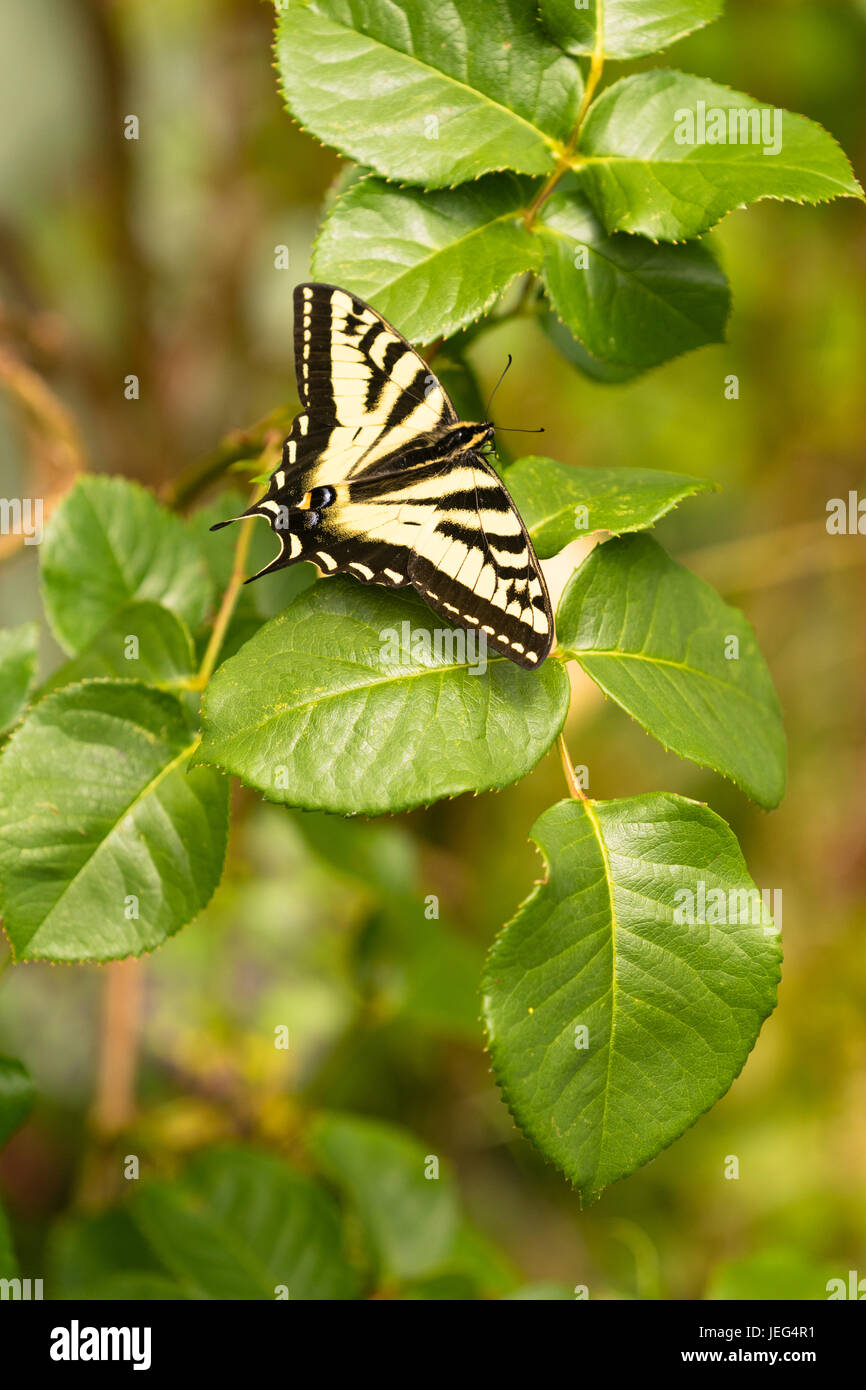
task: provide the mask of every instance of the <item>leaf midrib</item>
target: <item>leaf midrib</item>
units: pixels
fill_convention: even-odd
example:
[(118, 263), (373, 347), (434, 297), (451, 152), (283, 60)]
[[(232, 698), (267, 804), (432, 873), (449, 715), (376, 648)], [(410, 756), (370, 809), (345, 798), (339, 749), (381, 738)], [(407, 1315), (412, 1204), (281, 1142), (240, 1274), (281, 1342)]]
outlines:
[(606, 1123), (611, 1083), (617, 1016), (617, 960), (616, 937), (618, 927), (612, 875), (608, 853), (601, 826), (592, 801), (588, 800), (583, 805), (595, 835), (601, 855), (609, 901), (611, 953), (611, 1018), (607, 1065), (605, 1074), (603, 1107), (594, 1173), (596, 1179), (601, 1167), (606, 1134)]
[(564, 148), (561, 141), (550, 135), (509, 107), (463, 81), (454, 77), (413, 54), (408, 53), (379, 38), (357, 29), (352, 28), (310, 6), (312, 12), (335, 27), (355, 36), (364, 38), (372, 45), (376, 45), (406, 61), (414, 63), (424, 71), (468, 93), (477, 100), (485, 102), (495, 109), (502, 112), (512, 120), (524, 126), (544, 142), (554, 154), (560, 153)]
[[(297, 704), (289, 705), (277, 712), (270, 714), (258, 724), (245, 726), (229, 736), (231, 739), (255, 733), (286, 716), (313, 706), (317, 707), (326, 701), (370, 690), (385, 685), (402, 683), (415, 678), (427, 676), (443, 676), (453, 672), (467, 670), (478, 664), (473, 661), (444, 667), (425, 668), (396, 676), (385, 677), (342, 689), (315, 695)], [(487, 659), (487, 667), (509, 660), (503, 656), (497, 655)], [(288, 655), (306, 657), (312, 660), (319, 659), (318, 654), (299, 653), (293, 650)]]
[[(94, 845), (91, 851), (76, 871), (75, 875), (66, 882), (59, 896), (55, 899), (47, 913), (28, 936), (25, 949), (29, 949), (34, 941), (50, 922), (63, 900), (100, 852), (117, 831), (122, 821), (132, 814), (143, 799), (156, 789), (165, 777), (194, 752), (200, 741), (200, 736), (196, 735), (195, 739), (168, 763), (163, 766), (136, 794), (115, 819), (102, 837)], [(148, 730), (140, 729), (143, 733), (148, 734)]]
[(597, 656), (620, 660), (642, 661), (652, 665), (671, 667), (687, 675), (698, 677), (722, 686), (726, 692), (739, 694), (754, 704), (765, 713), (769, 713), (769, 707), (747, 690), (714, 674), (672, 659), (651, 656), (641, 653), (622, 652), (610, 649), (591, 649), (577, 650), (565, 648), (567, 656), (576, 660), (583, 666), (583, 659)]
[[(473, 237), (482, 235), (500, 222), (513, 221), (519, 225), (519, 220), (524, 209), (519, 206), (484, 222), (443, 246), (433, 248), (428, 254), (401, 270), (400, 274), (379, 286), (379, 290), (390, 291), (400, 284), (402, 280), (415, 274), (419, 269), (438, 257), (450, 254), (455, 248), (462, 247)], [(527, 233), (526, 248), (528, 251), (533, 244)]]
[[(728, 165), (739, 169), (756, 167), (749, 161), (723, 160), (692, 157), (687, 155), (681, 158), (660, 158), (623, 154), (581, 154), (570, 162), (570, 167), (577, 173), (593, 164), (616, 163), (630, 163), (644, 166), (651, 170), (662, 168), (669, 169), (679, 169), (685, 167), (697, 168), (702, 171), (706, 168), (717, 170)], [(773, 164), (766, 167), (794, 175), (804, 175), (821, 179), (850, 193), (853, 191), (850, 183), (843, 183), (841, 179), (823, 171), (804, 168), (802, 164), (792, 165), (779, 163), (774, 157)], [(756, 165), (760, 169), (766, 166)]]

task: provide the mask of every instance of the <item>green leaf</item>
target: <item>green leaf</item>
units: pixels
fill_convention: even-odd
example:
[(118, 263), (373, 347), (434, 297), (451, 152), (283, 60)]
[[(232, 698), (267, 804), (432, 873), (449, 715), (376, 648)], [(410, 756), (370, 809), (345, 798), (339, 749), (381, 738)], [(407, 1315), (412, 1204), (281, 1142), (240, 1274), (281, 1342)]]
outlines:
[[(580, 153), (575, 162), (581, 184), (608, 232), (623, 230), (662, 240), (678, 240), (695, 236), (709, 229), (730, 211), (765, 197), (815, 203), (841, 196), (863, 196), (846, 157), (834, 139), (818, 125), (801, 116), (764, 106), (750, 97), (703, 79), (673, 71), (653, 70), (622, 79), (606, 90), (591, 107), (581, 133)], [(730, 122), (737, 141), (750, 121), (767, 122), (766, 142), (708, 143), (698, 138), (711, 130), (712, 112), (718, 112), (727, 132)], [(774, 154), (774, 118), (780, 145)], [(744, 112), (741, 124), (730, 112)], [(706, 129), (701, 124), (701, 111), (707, 116)]]
[(411, 341), (424, 343), (453, 333), (481, 316), (518, 274), (541, 265), (541, 249), (520, 215), (533, 198), (533, 181), (499, 173), (459, 188), (431, 192), (394, 187), (377, 178), (354, 184), (337, 202), (320, 231), (311, 269), (315, 279), (342, 285), (371, 303)]
[(16, 1059), (0, 1056), (0, 1145), (4, 1144), (11, 1135), (26, 1119), (32, 1107), (35, 1096), (35, 1089), (29, 1074), (21, 1062)]
[(649, 536), (636, 536), (610, 541), (596, 548), (575, 573), (562, 596), (556, 618), (559, 645), (583, 667), (589, 677), (668, 749), (735, 780), (758, 804), (771, 809), (784, 795), (786, 753), (781, 711), (772, 682), (752, 629), (742, 613), (726, 604), (710, 586), (668, 556)]
[(352, 1298), (359, 1282), (345, 1255), (339, 1214), (334, 1203), (316, 1183), (291, 1171), (282, 1161), (265, 1154), (239, 1148), (210, 1151), (194, 1161), (179, 1184), (147, 1183), (136, 1195), (130, 1208), (135, 1222), (166, 1267), (192, 1297), (203, 1299), (274, 1299), (280, 1286), (287, 1287), (289, 1300), (324, 1300)]
[(781, 954), (777, 937), (729, 827), (707, 807), (673, 795), (653, 794), (609, 802), (562, 802), (542, 814), (531, 832), (548, 866), (548, 875), (494, 942), (484, 981), (484, 1008), (494, 1072), (517, 1123), (544, 1154), (560, 1168), (588, 1200), (656, 1155), (723, 1095), (741, 1069), (775, 1000)]
[(38, 653), (39, 631), (38, 623), (32, 622), (10, 629), (0, 631), (0, 734), (8, 729), (18, 718), (26, 702), (35, 680)]
[(199, 549), (191, 544), (184, 523), (161, 507), (149, 492), (124, 478), (92, 477), (81, 478), (65, 497), (49, 521), (41, 551), (42, 586), (46, 613), (60, 643), (70, 653), (80, 653), (113, 615), (131, 599), (152, 600), (174, 611), (193, 629), (201, 622), (212, 599), (212, 588)]
[(86, 1216), (76, 1215), (65, 1217), (50, 1233), (47, 1253), (49, 1284), (54, 1298), (71, 1300), (126, 1296), (116, 1290), (133, 1282), (165, 1280), (164, 1271), (150, 1247), (143, 1238), (124, 1207)]
[(505, 482), (531, 536), (537, 555), (542, 559), (552, 557), (578, 537), (601, 529), (616, 534), (643, 529), (652, 525), (685, 498), (710, 489), (712, 485), (705, 480), (660, 471), (632, 468), (589, 468), (569, 466), (541, 456), (528, 456), (519, 460), (506, 471)]
[(578, 193), (556, 192), (544, 206), (535, 231), (545, 251), (543, 277), (552, 305), (561, 319), (593, 358), (616, 367), (645, 370), (705, 344), (723, 341), (730, 300), (729, 283), (710, 250), (697, 242), (671, 246), (624, 234), (606, 236), (588, 201)]
[(527, 174), (550, 174), (575, 124), (583, 90), (579, 66), (546, 38), (531, 7), (519, 0), (448, 0), (431, 7), (414, 0), (400, 7), (383, 0), (290, 0), (278, 18), (276, 49), (277, 65), (287, 106), (295, 118), (321, 140), (389, 178), (430, 187), (451, 186), (506, 167)]
[(458, 1228), (458, 1203), (451, 1179), (440, 1162), (438, 1177), (424, 1175), (434, 1170), (430, 1159), (438, 1158), (400, 1128), (371, 1120), (333, 1113), (318, 1116), (307, 1135), (310, 1147), (335, 1184), (349, 1196), (356, 1208), (383, 1280), (417, 1278), (440, 1268), (453, 1251)]
[(107, 960), (152, 950), (198, 914), (210, 899), (221, 875), (227, 837), (228, 782), (208, 769), (186, 770), (197, 738), (182, 704), (168, 694), (133, 683), (95, 681), (52, 693), (37, 705), (12, 736), (0, 761), (0, 898), (5, 928), (16, 959)]
[(603, 56), (620, 60), (654, 52), (685, 36), (719, 17), (723, 9), (722, 0), (633, 0), (586, 0), (579, 8), (574, 0), (540, 0), (542, 19), (551, 34), (566, 51), (573, 54), (591, 55), (600, 43), (600, 52)]
[(391, 592), (335, 577), (315, 584), (217, 670), (203, 701), (203, 741), (197, 760), (223, 767), (274, 800), (309, 809), (371, 814), (403, 810), (467, 791), (500, 788), (518, 779), (536, 765), (561, 730), (568, 704), (568, 680), (559, 662), (547, 661), (538, 672), (526, 672), (504, 658), (488, 658), (482, 671), (462, 633), (450, 628), (413, 594)]
[(46, 683), (45, 690), (51, 690), (87, 679), (116, 677), (139, 681), (153, 685), (171, 684), (189, 677), (195, 669), (192, 641), (185, 623), (169, 609), (157, 603), (145, 601), (132, 601), (114, 613), (82, 653), (57, 669)]
[(540, 326), (560, 353), (574, 366), (592, 380), (602, 384), (618, 384), (629, 381), (642, 374), (644, 368), (619, 366), (594, 358), (571, 332), (553, 310), (548, 309), (546, 313), (542, 312), (539, 319)]

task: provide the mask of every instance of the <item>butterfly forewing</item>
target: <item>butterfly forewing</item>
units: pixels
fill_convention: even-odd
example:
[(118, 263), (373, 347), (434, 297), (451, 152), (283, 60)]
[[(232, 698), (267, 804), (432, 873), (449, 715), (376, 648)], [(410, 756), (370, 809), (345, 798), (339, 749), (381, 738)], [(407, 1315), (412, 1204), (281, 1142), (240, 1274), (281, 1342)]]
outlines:
[(500, 478), (468, 442), (491, 432), (487, 426), (462, 426), (442, 385), (406, 340), (362, 300), (334, 286), (308, 283), (295, 290), (295, 348), (299, 393), (303, 408), (285, 442), (281, 466), (273, 473), (267, 494), (250, 513), (266, 516), (281, 542), (281, 553), (260, 574), (307, 559), (329, 574), (342, 570), (365, 583), (414, 586), (430, 606), (450, 621), (483, 634), (489, 646), (522, 666), (535, 667), (546, 658), (553, 640), (553, 616), (543, 576), (526, 530)]

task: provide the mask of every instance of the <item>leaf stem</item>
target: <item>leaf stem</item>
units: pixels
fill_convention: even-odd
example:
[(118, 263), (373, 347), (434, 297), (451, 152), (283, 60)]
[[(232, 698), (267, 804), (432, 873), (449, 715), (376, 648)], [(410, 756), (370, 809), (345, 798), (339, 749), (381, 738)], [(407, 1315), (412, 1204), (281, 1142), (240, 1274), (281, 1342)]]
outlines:
[(560, 734), (558, 741), (559, 750), (564, 773), (570, 796), (574, 799), (587, 803), (588, 797), (578, 783), (573, 765), (571, 761), (565, 740), (564, 735)]
[(207, 647), (197, 674), (189, 683), (189, 689), (204, 690), (212, 675), (242, 586), (245, 581), (246, 562), (255, 518), (251, 517), (241, 522), (235, 549), (233, 566), (229, 582), (224, 592)]
[(603, 72), (604, 60), (604, 34), (603, 15), (601, 10), (598, 6), (596, 12), (597, 24), (595, 45), (590, 62), (590, 67), (576, 124), (570, 143), (571, 152), (575, 151), (581, 129), (590, 105), (593, 99)]
[(603, 21), (601, 15), (597, 10), (597, 27), (595, 45), (591, 58), (589, 71), (574, 128), (557, 161), (555, 168), (523, 215), (527, 229), (531, 228), (541, 208), (551, 195), (566, 172), (573, 167), (581, 130), (602, 75), (604, 63), (604, 44)]
[[(207, 647), (197, 674), (188, 684), (188, 688), (201, 691), (206, 687), (214, 671), (237, 600), (246, 577), (246, 565), (255, 517), (250, 517), (241, 522), (234, 553), (233, 564), (229, 582), (224, 592)], [(282, 434), (272, 429), (258, 460), (262, 462), (279, 447)], [(251, 494), (250, 502), (254, 502), (261, 489), (256, 487)]]

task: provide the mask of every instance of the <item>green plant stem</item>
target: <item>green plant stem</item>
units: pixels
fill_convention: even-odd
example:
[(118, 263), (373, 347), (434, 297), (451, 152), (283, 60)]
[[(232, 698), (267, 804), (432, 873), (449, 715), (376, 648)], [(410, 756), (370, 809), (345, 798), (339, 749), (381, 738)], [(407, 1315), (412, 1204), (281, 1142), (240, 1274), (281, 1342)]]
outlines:
[(564, 175), (575, 166), (581, 129), (601, 78), (604, 64), (603, 43), (603, 24), (599, 14), (595, 46), (590, 62), (590, 67), (575, 126), (550, 176), (524, 214), (524, 221), (527, 228), (531, 228), (541, 208), (551, 195)]
[(197, 675), (189, 683), (189, 689), (203, 690), (208, 683), (216, 665), (229, 623), (245, 578), (246, 561), (255, 518), (250, 517), (241, 522), (238, 538), (236, 543), (232, 573), (220, 605), (209, 641)]
[[(188, 684), (188, 689), (203, 690), (209, 681), (217, 662), (233, 612), (246, 576), (246, 564), (255, 516), (241, 522), (235, 548), (231, 575), (219, 607), (210, 638), (197, 675)], [(257, 462), (261, 464), (280, 446), (281, 434), (272, 429)], [(255, 488), (249, 502), (255, 501), (260, 489)]]
[(584, 802), (588, 801), (586, 794), (578, 783), (565, 740), (564, 735), (560, 735), (558, 741), (559, 750), (564, 773), (570, 796), (574, 799)]
[(600, 6), (596, 12), (596, 40), (586, 84), (575, 128), (570, 145), (572, 151), (576, 148), (579, 135), (590, 105), (593, 99), (602, 75), (604, 63), (604, 38), (603, 15)]

